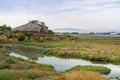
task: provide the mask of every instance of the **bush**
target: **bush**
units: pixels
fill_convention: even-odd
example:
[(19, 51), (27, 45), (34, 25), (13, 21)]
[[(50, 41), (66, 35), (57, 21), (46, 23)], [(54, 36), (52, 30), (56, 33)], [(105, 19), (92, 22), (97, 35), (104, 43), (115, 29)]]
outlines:
[(53, 34), (55, 33), (51, 30), (48, 30), (48, 34)]
[(11, 30), (11, 27), (4, 24), (5, 25), (0, 26), (0, 31), (6, 31), (4, 30), (9, 31)]
[(18, 36), (17, 40), (20, 41), (24, 41), (25, 39), (25, 37), (21, 35), (19, 36)]

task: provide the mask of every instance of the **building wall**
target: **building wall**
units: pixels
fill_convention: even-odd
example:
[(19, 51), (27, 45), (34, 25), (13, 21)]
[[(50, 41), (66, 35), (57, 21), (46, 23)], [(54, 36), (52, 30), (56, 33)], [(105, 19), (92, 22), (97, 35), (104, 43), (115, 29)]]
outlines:
[(40, 34), (47, 34), (48, 32), (48, 27), (41, 27), (40, 32)]

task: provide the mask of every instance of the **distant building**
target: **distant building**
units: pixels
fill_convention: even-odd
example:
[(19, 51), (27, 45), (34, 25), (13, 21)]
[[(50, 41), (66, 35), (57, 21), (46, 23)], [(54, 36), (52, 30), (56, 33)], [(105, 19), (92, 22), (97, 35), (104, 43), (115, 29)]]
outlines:
[(40, 22), (37, 20), (33, 20), (31, 21), (30, 21), (26, 24), (19, 26), (13, 29), (15, 31), (16, 30), (24, 32), (30, 32), (37, 33), (44, 34), (48, 33), (48, 28), (45, 24), (44, 22)]
[(115, 32), (110, 32), (111, 35), (117, 35), (117, 33)]

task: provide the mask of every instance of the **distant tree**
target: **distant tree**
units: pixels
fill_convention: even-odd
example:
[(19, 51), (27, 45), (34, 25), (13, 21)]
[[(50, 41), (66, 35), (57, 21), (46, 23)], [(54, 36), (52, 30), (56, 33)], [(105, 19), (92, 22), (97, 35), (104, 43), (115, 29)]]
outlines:
[(0, 27), (0, 31), (10, 31), (11, 29), (11, 27), (10, 26), (6, 26), (5, 24), (1, 26)]
[(25, 39), (26, 38), (22, 35), (18, 36), (17, 40), (20, 41), (24, 41)]
[(51, 30), (48, 30), (48, 34), (53, 34), (55, 33)]

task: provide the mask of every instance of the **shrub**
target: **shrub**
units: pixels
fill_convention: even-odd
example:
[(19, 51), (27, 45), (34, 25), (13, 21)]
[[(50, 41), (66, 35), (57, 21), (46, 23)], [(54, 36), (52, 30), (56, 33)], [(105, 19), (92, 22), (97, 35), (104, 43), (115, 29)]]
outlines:
[(26, 38), (22, 35), (18, 36), (17, 40), (20, 41), (24, 41), (25, 39)]
[(55, 33), (51, 30), (48, 30), (48, 34), (53, 34)]
[(7, 31), (11, 30), (11, 27), (6, 25), (5, 23), (4, 25), (0, 26), (0, 30), (3, 31), (7, 30)]

